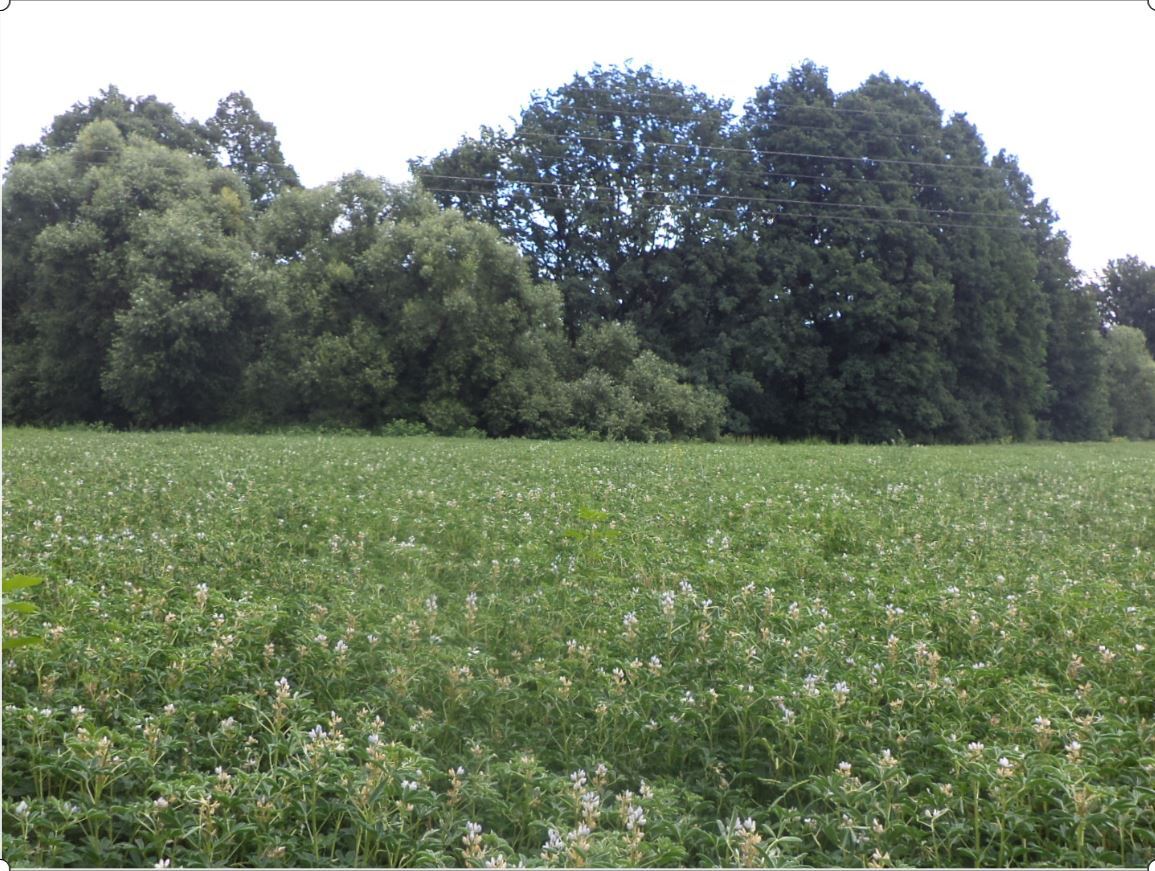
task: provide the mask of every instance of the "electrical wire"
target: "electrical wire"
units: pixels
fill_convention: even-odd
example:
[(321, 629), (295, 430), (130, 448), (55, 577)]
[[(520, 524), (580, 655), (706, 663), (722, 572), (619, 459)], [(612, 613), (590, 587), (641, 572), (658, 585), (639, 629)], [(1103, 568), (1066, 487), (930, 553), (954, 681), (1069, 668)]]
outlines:
[[(689, 90), (678, 91), (674, 90), (662, 91), (641, 89), (625, 91), (621, 89), (602, 88), (580, 82), (572, 81), (544, 93), (532, 91), (530, 95), (530, 107), (548, 100), (564, 100), (570, 97), (566, 90), (573, 89), (576, 94), (599, 93), (628, 98), (637, 96), (673, 99), (702, 98), (716, 104), (719, 100), (691, 85)], [(911, 117), (909, 112), (866, 109), (838, 106), (819, 106), (811, 104), (792, 104), (780, 105), (775, 103), (770, 105), (775, 109), (799, 109), (880, 117)], [(843, 94), (834, 94), (835, 100), (855, 95), (854, 90)], [(766, 86), (757, 86), (755, 92), (755, 100), (759, 91), (763, 90)], [(734, 101), (730, 98), (719, 98), (733, 106)], [(720, 109), (719, 105), (711, 105), (711, 109)], [(921, 92), (930, 98), (926, 92)], [(682, 83), (671, 83), (677, 85)]]
[(612, 143), (622, 145), (692, 149), (704, 152), (717, 152), (776, 157), (797, 157), (810, 159), (848, 161), (856, 163), (870, 163), (981, 171), (992, 169), (986, 164), (954, 164), (946, 162), (915, 161), (891, 158), (878, 158), (865, 155), (852, 156), (842, 155), (831, 155), (762, 149), (701, 145), (690, 143), (637, 142), (604, 137), (598, 137), (574, 134), (520, 132), (510, 135), (509, 140), (521, 138), (555, 138), (560, 140), (564, 137), (580, 141)]
[[(986, 230), (1001, 232), (1029, 233), (1035, 231), (1032, 227), (965, 223), (936, 222), (889, 218), (879, 218), (862, 215), (838, 215), (827, 212), (821, 213), (802, 213), (791, 211), (776, 211), (769, 216), (774, 220), (792, 218), (820, 219), (830, 221), (848, 221), (863, 224), (887, 224), (921, 226), (942, 230), (947, 229)], [(694, 206), (692, 212), (707, 212), (731, 214), (737, 217), (749, 216), (749, 212), (733, 207), (705, 206)], [(427, 192), (460, 195), (478, 195), (483, 192), (467, 189), (443, 187), (426, 187)], [(585, 205), (598, 204), (617, 209), (619, 204), (615, 201), (594, 198), (585, 200)], [(539, 202), (572, 205), (571, 201), (557, 197), (540, 197)], [(669, 204), (664, 204), (661, 208), (669, 208)]]
[[(936, 128), (936, 133), (890, 133), (877, 130), (850, 129), (830, 126), (820, 126), (792, 123), (775, 118), (770, 123), (775, 130), (790, 129), (836, 133), (847, 135), (867, 135), (889, 139), (904, 140), (917, 139), (937, 141), (944, 129), (940, 127)], [(573, 106), (567, 106), (561, 111), (567, 114), (574, 114), (593, 117), (602, 115), (666, 120), (679, 123), (704, 122), (712, 120), (705, 113), (694, 115), (677, 115), (646, 110), (634, 111), (607, 106), (603, 108), (589, 108)], [(733, 126), (733, 121), (724, 121), (724, 127)], [(904, 115), (906, 121), (916, 116)], [(820, 109), (825, 107), (795, 107)]]
[[(744, 204), (793, 204), (850, 208), (888, 209), (923, 212), (952, 216), (967, 215), (971, 216), (1019, 218), (1019, 214), (1014, 212), (970, 210), (948, 208), (936, 209), (914, 206), (903, 206), (890, 203), (849, 203), (770, 197), (753, 197), (741, 195), (675, 191), (655, 189), (633, 192), (640, 196), (658, 195), (684, 198), (689, 197), (714, 200), (734, 200)], [(497, 185), (542, 187), (554, 189), (567, 188), (583, 191), (604, 191), (615, 192), (620, 189), (604, 185), (570, 184), (548, 181), (530, 181), (517, 179), (476, 177), (423, 173), (419, 177), (454, 181), (477, 182)]]

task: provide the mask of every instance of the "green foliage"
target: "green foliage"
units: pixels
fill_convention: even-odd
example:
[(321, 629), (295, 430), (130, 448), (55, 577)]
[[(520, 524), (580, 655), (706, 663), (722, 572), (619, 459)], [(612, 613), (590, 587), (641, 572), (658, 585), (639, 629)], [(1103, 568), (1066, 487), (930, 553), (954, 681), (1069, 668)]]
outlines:
[(1155, 438), (1155, 361), (1148, 350), (1143, 333), (1137, 327), (1115, 326), (1108, 332), (1106, 340), (1106, 378), (1108, 386), (1108, 397), (1113, 419), (1112, 434), (1135, 439)]
[(314, 430), (264, 435), (5, 430), (5, 562), (63, 582), (35, 587), (38, 615), (7, 614), (5, 621), (33, 620), (49, 643), (4, 654), (4, 859), (32, 867), (363, 867), (506, 865), (629, 867), (863, 867), (884, 857), (895, 867), (1138, 867), (1155, 848), (1150, 818), (1154, 533), (1155, 443), (957, 447), (588, 443), (330, 436)]
[[(111, 121), (97, 121), (82, 130), (72, 151), (53, 154), (33, 165), (13, 167), (14, 183), (5, 184), (5, 217), (30, 244), (17, 254), (15, 323), (4, 353), (13, 352), (14, 369), (6, 372), (5, 402), (18, 419), (55, 421), (130, 420), (148, 425), (213, 420), (225, 414), (245, 356), (254, 300), (244, 298), (249, 259), (247, 194), (220, 170), (209, 170), (202, 161), (136, 137), (125, 142)], [(73, 194), (47, 213), (42, 206), (61, 182)]]
[(632, 324), (609, 322), (586, 328), (579, 337), (575, 351), (577, 370), (585, 374), (566, 385), (574, 427), (587, 429), (602, 438), (648, 441), (666, 441), (672, 438), (702, 438), (714, 441), (719, 434), (725, 412), (725, 399), (714, 391), (682, 382), (686, 374), (677, 366), (663, 360), (649, 350), (640, 350), (640, 342)]
[(1041, 423), (1046, 426), (1045, 436), (1062, 440), (1102, 440), (1111, 433), (1111, 412), (1108, 401), (1106, 362), (1106, 344), (1101, 333), (1093, 293), (1083, 288), (1070, 289), (1060, 288), (1053, 294), (1047, 366), (1050, 389), (1050, 402), (1041, 417)]
[[(418, 183), (397, 188), (357, 172), (307, 191), (284, 159), (275, 131), (242, 91), (229, 94), (206, 123), (186, 122), (154, 97), (129, 99), (114, 88), (58, 117), (37, 145), (17, 150), (4, 185), (4, 412), (15, 422), (109, 422), (118, 426), (311, 426), (376, 429), (393, 421), (418, 421), (435, 432), (561, 438), (582, 434), (644, 441), (738, 435), (850, 442), (1102, 439), (1111, 428), (1103, 342), (1047, 200), (1036, 202), (1029, 177), (1002, 151), (991, 158), (978, 131), (961, 115), (948, 119), (922, 86), (880, 74), (839, 95), (824, 69), (809, 61), (760, 87), (735, 120), (728, 104), (644, 68), (596, 68), (530, 101), (510, 134), (488, 129), (431, 159), (411, 162)], [(1150, 267), (1128, 258), (1110, 263), (1094, 294), (1105, 321), (1145, 328)]]
[(276, 136), (276, 126), (262, 119), (244, 92), (234, 92), (219, 102), (216, 114), (208, 120), (206, 127), (213, 142), (228, 160), (226, 165), (244, 180), (252, 202), (257, 209), (264, 209), (283, 191), (301, 187), (295, 169), (286, 163)]
[[(36, 614), (38, 610), (34, 604), (24, 601), (13, 601), (9, 597), (12, 593), (42, 584), (44, 578), (28, 575), (12, 574), (4, 577), (1, 583), (3, 595), (2, 607), (5, 614), (12, 613), (29, 615)], [(2, 646), (4, 651), (44, 643), (40, 636), (22, 634), (16, 629), (11, 630), (5, 625)]]
[(723, 196), (724, 177), (711, 149), (725, 145), (729, 101), (713, 99), (692, 88), (657, 76), (651, 69), (596, 68), (556, 89), (534, 97), (509, 136), (489, 130), (426, 162), (411, 161), (412, 172), (444, 206), (463, 208), (469, 215), (492, 223), (530, 257), (537, 277), (556, 283), (563, 295), (567, 333), (573, 341), (584, 328), (603, 319), (620, 319), (648, 303), (654, 288), (644, 279), (645, 263), (687, 238), (711, 234), (716, 221), (707, 209), (713, 196)]
[(19, 149), (8, 164), (10, 168), (21, 163), (33, 163), (47, 155), (67, 150), (79, 141), (83, 130), (95, 122), (106, 122), (115, 126), (125, 138), (135, 135), (179, 151), (207, 159), (213, 152), (212, 136), (206, 126), (194, 120), (188, 121), (180, 117), (171, 104), (160, 102), (155, 95), (133, 98), (127, 97), (113, 84), (86, 103), (76, 103), (69, 111), (57, 116), (36, 145)]
[(1155, 356), (1155, 268), (1132, 256), (1110, 261), (1097, 282), (1098, 300), (1101, 315), (1105, 324), (1129, 326), (1139, 329), (1145, 336), (1149, 350)]

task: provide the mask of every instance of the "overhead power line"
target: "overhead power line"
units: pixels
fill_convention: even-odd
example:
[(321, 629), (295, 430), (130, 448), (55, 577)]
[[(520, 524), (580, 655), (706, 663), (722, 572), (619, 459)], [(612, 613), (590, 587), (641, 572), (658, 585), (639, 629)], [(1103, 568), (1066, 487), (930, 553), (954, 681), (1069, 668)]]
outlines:
[[(847, 221), (862, 224), (886, 224), (920, 226), (936, 229), (950, 229), (987, 230), (999, 232), (1032, 232), (1032, 228), (1023, 226), (958, 223), (875, 217), (864, 215), (840, 215), (827, 212), (817, 213), (783, 210), (770, 213), (773, 220), (800, 218), (819, 219), (827, 221)], [(693, 207), (693, 211), (724, 213), (740, 217), (747, 213), (736, 207), (698, 205)], [(482, 193), (474, 189), (443, 187), (426, 187), (427, 192), (476, 196)], [(571, 201), (560, 197), (540, 197), (539, 202), (571, 205)], [(595, 198), (586, 201), (615, 208), (619, 205), (616, 201)], [(671, 204), (659, 204), (666, 208)]]
[[(971, 210), (947, 208), (936, 209), (926, 207), (897, 205), (892, 203), (848, 203), (772, 197), (754, 197), (735, 194), (701, 193), (665, 190), (658, 188), (650, 188), (634, 192), (641, 196), (650, 195), (717, 200), (732, 200), (744, 204), (791, 204), (810, 205), (837, 208), (857, 208), (888, 209), (921, 212), (951, 216), (975, 216), (1018, 219), (1020, 214), (1014, 212)], [(520, 185), (555, 189), (562, 188), (584, 191), (601, 191), (616, 192), (620, 189), (605, 185), (573, 184), (549, 181), (533, 181), (517, 179), (476, 177), (423, 173), (421, 178), (431, 178), (451, 181), (478, 182), (497, 185), (503, 184), (515, 187)]]
[[(578, 94), (591, 93), (609, 94), (619, 98), (654, 97), (665, 99), (705, 98), (713, 104), (724, 100), (734, 106), (734, 101), (727, 97), (716, 98), (691, 86), (685, 91), (672, 90), (659, 91), (642, 89), (627, 90), (580, 85), (574, 93)], [(771, 103), (769, 108), (785, 110), (807, 110), (881, 117), (902, 117), (909, 118), (911, 113), (892, 110), (861, 109), (841, 106), (820, 106), (812, 104), (783, 104)], [(572, 82), (542, 94), (538, 92), (531, 92), (531, 108), (534, 103), (548, 100), (566, 100), (570, 95), (559, 93), (564, 89), (575, 86)], [(846, 94), (836, 95), (835, 100), (845, 98)], [(940, 108), (938, 114), (940, 118), (944, 114)], [(759, 90), (766, 86), (757, 86), (755, 93)]]
[[(643, 110), (635, 111), (611, 106), (592, 108), (573, 106), (567, 106), (563, 112), (592, 117), (603, 116), (636, 117), (650, 119), (660, 119), (680, 123), (703, 122), (711, 120), (705, 113), (690, 115), (682, 115)], [(770, 122), (774, 130), (791, 129), (855, 135), (867, 135), (889, 139), (904, 140), (908, 141), (912, 139), (935, 140), (942, 132), (942, 128), (936, 128), (937, 134), (918, 133), (886, 132), (882, 130), (858, 130), (827, 126), (821, 126), (792, 123), (775, 118)], [(730, 128), (734, 123), (728, 120), (724, 123)], [(902, 116), (909, 119), (913, 116)]]
[(930, 167), (941, 169), (984, 170), (992, 169), (986, 164), (955, 164), (947, 162), (916, 161), (893, 158), (880, 158), (867, 155), (834, 155), (723, 146), (700, 145), (693, 143), (638, 142), (607, 137), (599, 137), (577, 134), (518, 132), (505, 138), (513, 140), (520, 138), (555, 139), (561, 140), (565, 138), (581, 141), (602, 142), (623, 145), (691, 149), (699, 151), (731, 153), (775, 157), (797, 157), (810, 159), (848, 161), (856, 163), (868, 163)]
[[(732, 200), (748, 205), (761, 204), (814, 206), (829, 209), (845, 208), (902, 210), (934, 214), (1019, 218), (1015, 213), (975, 210), (937, 209), (889, 204), (843, 203), (799, 199), (652, 190), (653, 195), (672, 197), (692, 196), (699, 199)], [(768, 151), (715, 146), (700, 146), (684, 143), (643, 143), (651, 147), (682, 148), (793, 157), (822, 160), (864, 162), (979, 170), (991, 168), (985, 165), (972, 166), (881, 158), (843, 156), (781, 151)], [(834, 178), (771, 170), (764, 174), (837, 183), (909, 184), (924, 188), (937, 186), (919, 184), (905, 180)], [(917, 221), (906, 219), (867, 218), (862, 220), (885, 223), (918, 224), (937, 227), (946, 226), (1001, 230), (1025, 230), (1030, 228), (971, 224), (945, 224), (939, 221)], [(424, 173), (419, 170), (417, 175), (463, 182), (499, 183), (497, 179)], [(597, 186), (554, 182), (505, 180), (509, 184), (597, 189)], [(622, 145), (637, 143), (611, 138), (571, 135), (576, 140), (606, 142)], [(479, 195), (478, 190), (437, 188), (425, 186), (431, 192)], [(842, 219), (827, 212), (820, 214), (779, 213), (801, 217), (825, 217)], [(738, 213), (737, 209), (703, 206), (699, 210)], [(288, 162), (266, 161), (263, 165), (278, 168), (292, 168)], [(560, 134), (516, 134), (523, 137), (557, 138)], [(91, 154), (115, 154), (118, 149), (91, 149)], [(614, 190), (603, 186), (602, 190)], [(553, 200), (563, 202), (559, 197)]]

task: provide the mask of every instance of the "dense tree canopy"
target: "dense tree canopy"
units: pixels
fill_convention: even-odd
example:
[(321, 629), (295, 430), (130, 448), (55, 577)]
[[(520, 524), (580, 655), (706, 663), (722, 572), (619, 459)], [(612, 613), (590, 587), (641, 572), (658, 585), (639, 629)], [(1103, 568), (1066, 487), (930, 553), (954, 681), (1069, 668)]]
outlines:
[(1108, 324), (1134, 327), (1144, 334), (1149, 350), (1155, 355), (1155, 267), (1148, 265), (1135, 256), (1110, 261), (1098, 280), (1098, 297), (1102, 319)]
[(254, 206), (263, 209), (283, 190), (301, 186), (295, 170), (285, 162), (276, 133), (276, 126), (262, 119), (256, 111), (251, 100), (242, 92), (235, 92), (219, 102), (217, 113), (206, 124), (210, 138), (227, 159), (226, 165), (244, 179)]
[(968, 441), (1039, 436), (1078, 439), (1154, 435), (1145, 410), (1155, 340), (1155, 270), (1133, 257), (1112, 261), (1093, 286), (1074, 270), (1056, 216), (1011, 155), (989, 153), (977, 129), (962, 114), (948, 118), (921, 85), (879, 74), (841, 95), (831, 89), (825, 69), (808, 62), (762, 86), (741, 110), (650, 70), (599, 67), (531, 100), (510, 132), (487, 129), (432, 158), (411, 161), (415, 184), (397, 187), (355, 172), (321, 188), (303, 189), (270, 124), (240, 90), (225, 97), (207, 121), (186, 120), (155, 97), (128, 98), (114, 87), (58, 116), (39, 140), (11, 155), (4, 185), (4, 410), (13, 421), (99, 421), (145, 426), (231, 422), (254, 426), (302, 422), (376, 428), (404, 421), (436, 431), (556, 437), (579, 433), (630, 439), (714, 437), (721, 432), (789, 438)]

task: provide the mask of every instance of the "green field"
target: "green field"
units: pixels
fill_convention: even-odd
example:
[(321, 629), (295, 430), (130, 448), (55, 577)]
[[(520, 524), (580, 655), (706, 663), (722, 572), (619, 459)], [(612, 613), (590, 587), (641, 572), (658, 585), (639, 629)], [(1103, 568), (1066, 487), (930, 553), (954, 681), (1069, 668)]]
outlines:
[(498, 865), (1141, 866), (1155, 853), (1155, 443), (960, 447), (548, 443), (375, 437), (134, 434), (16, 429), (4, 432), (4, 571), (43, 575), (45, 583), (18, 594), (41, 613), (5, 615), (5, 628), (44, 635), (44, 643), (4, 654), (3, 857), (14, 865), (208, 866)]

